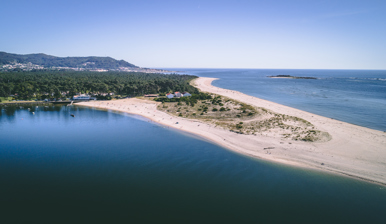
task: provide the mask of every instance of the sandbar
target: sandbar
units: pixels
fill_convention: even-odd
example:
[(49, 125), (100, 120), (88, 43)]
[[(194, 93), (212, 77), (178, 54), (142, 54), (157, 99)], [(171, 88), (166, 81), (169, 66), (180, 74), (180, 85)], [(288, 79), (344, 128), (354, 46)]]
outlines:
[(168, 114), (157, 109), (158, 102), (135, 98), (107, 101), (93, 101), (77, 103), (77, 105), (124, 112), (142, 116), (160, 124), (200, 136), (214, 143), (231, 150), (248, 156), (285, 164), (321, 170), (343, 175), (379, 184), (386, 185), (386, 133), (314, 114), (244, 94), (240, 92), (216, 87), (210, 84), (216, 78), (205, 78), (201, 77), (192, 81), (192, 85), (196, 86), (201, 91), (220, 95), (257, 107), (262, 107), (275, 112), (304, 119), (310, 122), (320, 130), (327, 132), (331, 135), (331, 140), (324, 142), (306, 142), (287, 139), (280, 137), (280, 133), (274, 136), (270, 134), (247, 135), (235, 133), (211, 123), (207, 123), (201, 120), (189, 119)]

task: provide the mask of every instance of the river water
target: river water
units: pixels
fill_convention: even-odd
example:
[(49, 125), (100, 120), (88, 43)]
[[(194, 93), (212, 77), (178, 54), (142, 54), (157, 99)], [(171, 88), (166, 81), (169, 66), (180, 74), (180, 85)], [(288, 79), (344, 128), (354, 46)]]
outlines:
[(29, 111), (25, 108), (0, 108), (0, 189), (1, 223), (259, 223), (386, 223), (386, 188), (381, 186), (341, 176), (262, 161), (240, 155), (198, 138), (151, 122), (141, 117), (110, 111), (105, 111), (82, 107), (51, 106), (34, 108)]

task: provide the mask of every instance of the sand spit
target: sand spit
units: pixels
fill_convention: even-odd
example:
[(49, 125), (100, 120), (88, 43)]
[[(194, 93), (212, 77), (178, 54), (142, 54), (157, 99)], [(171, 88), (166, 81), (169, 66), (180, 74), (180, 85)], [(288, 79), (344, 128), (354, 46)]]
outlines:
[(158, 102), (134, 98), (110, 101), (94, 101), (78, 103), (77, 105), (113, 110), (140, 115), (163, 125), (198, 135), (226, 148), (249, 156), (297, 166), (320, 169), (381, 184), (386, 185), (386, 133), (354, 125), (329, 118), (324, 117), (254, 97), (235, 91), (215, 87), (210, 84), (215, 78), (198, 78), (191, 83), (202, 91), (220, 95), (257, 107), (262, 107), (275, 112), (304, 119), (310, 122), (321, 131), (328, 132), (331, 136), (331, 140), (324, 142), (305, 142), (292, 140), (281, 137), (280, 132), (275, 135), (262, 133), (257, 135), (238, 134), (212, 124), (197, 120), (174, 116), (168, 114), (157, 109)]

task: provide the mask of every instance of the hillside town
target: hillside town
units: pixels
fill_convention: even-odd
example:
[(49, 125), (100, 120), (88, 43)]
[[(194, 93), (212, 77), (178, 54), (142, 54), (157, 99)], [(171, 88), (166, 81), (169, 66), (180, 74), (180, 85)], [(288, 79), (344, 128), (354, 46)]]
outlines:
[(59, 67), (57, 66), (47, 67), (39, 65), (33, 64), (31, 62), (25, 63), (11, 62), (11, 63), (0, 65), (0, 71), (6, 72), (15, 71), (23, 71), (42, 70), (46, 69), (51, 70), (62, 70), (85, 71), (92, 71), (99, 72), (118, 71), (131, 72), (154, 73), (176, 73), (176, 71), (171, 71), (160, 69), (145, 68), (133, 67), (120, 67), (117, 69), (94, 68), (92, 68), (86, 67), (94, 62), (88, 62), (81, 65), (83, 66), (77, 67)]
[(15, 63), (11, 63), (0, 66), (0, 71), (11, 71), (19, 69), (19, 70), (26, 71), (30, 71), (35, 69), (37, 70), (44, 69), (44, 66), (41, 66), (30, 63), (32, 62), (26, 63), (21, 63), (13, 62)]

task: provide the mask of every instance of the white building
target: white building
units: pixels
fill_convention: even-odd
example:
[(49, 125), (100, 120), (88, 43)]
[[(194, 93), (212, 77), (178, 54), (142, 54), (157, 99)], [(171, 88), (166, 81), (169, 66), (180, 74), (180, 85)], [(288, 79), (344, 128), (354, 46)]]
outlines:
[(90, 100), (90, 96), (85, 94), (80, 94), (82, 95), (75, 95), (73, 96), (73, 100)]
[(184, 92), (182, 93), (183, 97), (192, 96), (191, 94), (187, 92)]
[(182, 94), (180, 92), (176, 92), (174, 93), (175, 97), (182, 97)]
[(165, 95), (167, 96), (166, 97), (170, 99), (174, 97), (174, 95), (170, 93), (169, 93)]

